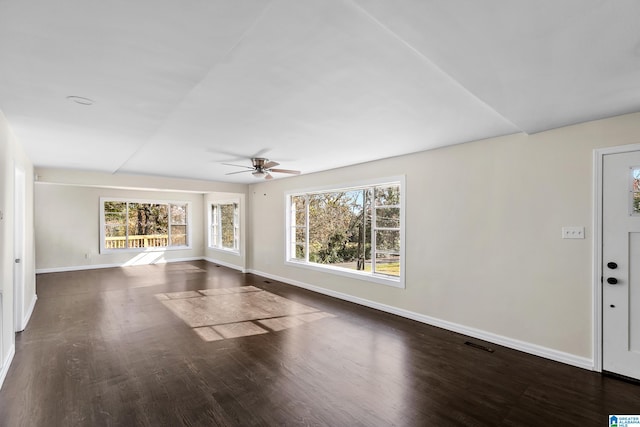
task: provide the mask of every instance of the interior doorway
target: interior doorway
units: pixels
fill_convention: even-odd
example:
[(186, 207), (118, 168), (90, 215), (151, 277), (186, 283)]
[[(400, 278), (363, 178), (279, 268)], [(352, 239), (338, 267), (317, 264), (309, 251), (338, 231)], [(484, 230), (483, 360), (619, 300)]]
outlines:
[(13, 280), (14, 302), (14, 324), (16, 333), (22, 331), (25, 327), (23, 318), (24, 304), (25, 274), (24, 258), (25, 248), (25, 219), (26, 207), (25, 203), (26, 197), (26, 178), (25, 171), (16, 165), (14, 176), (14, 269)]

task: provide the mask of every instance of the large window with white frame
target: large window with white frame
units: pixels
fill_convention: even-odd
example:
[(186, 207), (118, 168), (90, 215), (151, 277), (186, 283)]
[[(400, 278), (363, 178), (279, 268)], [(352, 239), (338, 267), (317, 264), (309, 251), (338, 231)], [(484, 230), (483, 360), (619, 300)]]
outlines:
[(209, 247), (234, 252), (239, 254), (240, 230), (239, 205), (239, 200), (216, 202), (210, 204), (210, 224)]
[(397, 287), (404, 287), (404, 236), (403, 219), (404, 215), (403, 178), (396, 178), (348, 187), (287, 193), (287, 242), (286, 255), (288, 263), (316, 269), (323, 269)]
[(152, 249), (184, 249), (190, 247), (189, 202), (135, 200), (114, 198), (100, 198), (101, 252), (130, 250), (135, 251), (140, 251)]

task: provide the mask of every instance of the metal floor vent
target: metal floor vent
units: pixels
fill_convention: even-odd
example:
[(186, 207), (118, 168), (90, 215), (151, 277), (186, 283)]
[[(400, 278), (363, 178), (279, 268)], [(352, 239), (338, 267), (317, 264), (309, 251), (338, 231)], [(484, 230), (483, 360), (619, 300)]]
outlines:
[(494, 350), (490, 348), (483, 345), (471, 342), (470, 341), (466, 341), (464, 344), (471, 347), (482, 350), (492, 353), (494, 352)]

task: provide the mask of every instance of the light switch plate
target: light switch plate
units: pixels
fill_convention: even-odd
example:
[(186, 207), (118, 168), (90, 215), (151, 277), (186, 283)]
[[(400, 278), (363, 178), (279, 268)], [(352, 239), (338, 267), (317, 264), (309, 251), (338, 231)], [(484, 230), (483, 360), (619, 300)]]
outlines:
[(566, 227), (562, 227), (562, 239), (585, 239), (585, 227), (579, 226), (568, 226)]

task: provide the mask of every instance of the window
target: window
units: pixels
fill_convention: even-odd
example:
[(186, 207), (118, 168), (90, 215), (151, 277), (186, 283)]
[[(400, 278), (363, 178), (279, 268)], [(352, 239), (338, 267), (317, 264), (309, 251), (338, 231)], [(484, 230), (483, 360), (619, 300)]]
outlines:
[(211, 203), (210, 218), (210, 231), (209, 246), (213, 248), (231, 251), (235, 252), (239, 252), (239, 205), (238, 201), (232, 201), (228, 202)]
[(287, 195), (287, 258), (288, 262), (313, 268), (325, 268), (341, 274), (352, 275), (369, 280), (394, 286), (403, 287), (403, 219), (402, 178), (389, 181), (377, 182), (373, 184), (321, 191), (315, 191), (291, 193)]
[(109, 199), (101, 198), (101, 251), (122, 250), (143, 250), (147, 248), (184, 248), (189, 246), (188, 211), (188, 202), (154, 202), (135, 200)]
[(640, 215), (640, 167), (631, 168), (631, 178), (632, 180), (631, 191), (630, 191), (632, 199), (631, 215)]

